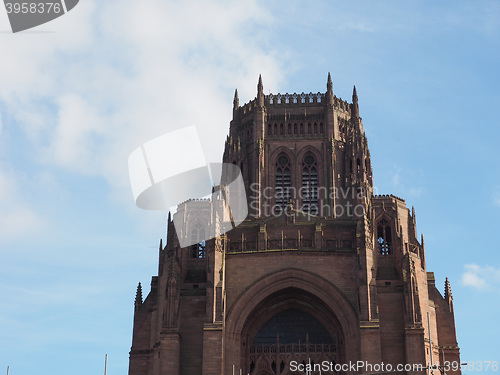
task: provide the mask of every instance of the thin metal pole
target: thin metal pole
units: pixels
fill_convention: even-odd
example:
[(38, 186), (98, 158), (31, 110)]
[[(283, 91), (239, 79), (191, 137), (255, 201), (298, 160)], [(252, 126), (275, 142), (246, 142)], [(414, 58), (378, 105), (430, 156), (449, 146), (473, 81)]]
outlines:
[(433, 374), (433, 351), (431, 333), (430, 314), (430, 312), (427, 312), (428, 323), (429, 337), (430, 355), (430, 366), (429, 373), (432, 374)]
[(8, 366), (7, 369), (7, 375), (9, 375), (10, 366)]
[(108, 356), (106, 353), (105, 358), (105, 366), (104, 375), (108, 374), (107, 373), (107, 362)]

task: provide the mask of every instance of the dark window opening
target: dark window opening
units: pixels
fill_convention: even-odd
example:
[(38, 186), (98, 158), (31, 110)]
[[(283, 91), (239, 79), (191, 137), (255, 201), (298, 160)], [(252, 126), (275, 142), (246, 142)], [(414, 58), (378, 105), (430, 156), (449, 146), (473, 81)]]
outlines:
[(377, 239), (379, 250), (380, 255), (391, 255), (391, 248), (392, 240), (391, 229), (389, 224), (386, 220), (382, 220), (377, 227)]
[(279, 336), (279, 344), (296, 344), (300, 343), (321, 344), (333, 344), (337, 341), (330, 334), (323, 324), (314, 317), (307, 313), (301, 310), (292, 308), (278, 313), (272, 317), (265, 323), (260, 328), (252, 342), (252, 346), (259, 345), (275, 345)]

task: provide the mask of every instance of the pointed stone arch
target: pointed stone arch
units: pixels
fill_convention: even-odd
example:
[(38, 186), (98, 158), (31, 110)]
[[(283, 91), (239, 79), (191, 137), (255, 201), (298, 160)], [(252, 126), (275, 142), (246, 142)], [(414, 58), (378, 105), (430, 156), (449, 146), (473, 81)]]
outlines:
[[(237, 363), (244, 368), (248, 359), (246, 353), (252, 337), (262, 325), (266, 321), (277, 313), (288, 308), (299, 308), (320, 321), (330, 333), (338, 335), (339, 355), (338, 359), (342, 361), (355, 360), (360, 357), (359, 348), (360, 339), (357, 314), (353, 305), (344, 294), (334, 285), (322, 277), (300, 269), (288, 269), (264, 276), (255, 282), (244, 291), (229, 308), (226, 316), (225, 339), (228, 344), (226, 354), (225, 367), (228, 372), (232, 363)], [(254, 306), (250, 310), (248, 306)]]

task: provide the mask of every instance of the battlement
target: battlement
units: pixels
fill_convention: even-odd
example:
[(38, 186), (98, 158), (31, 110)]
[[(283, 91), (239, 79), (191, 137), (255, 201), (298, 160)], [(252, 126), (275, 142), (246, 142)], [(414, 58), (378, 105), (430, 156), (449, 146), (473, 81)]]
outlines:
[[(283, 107), (287, 108), (302, 107), (312, 107), (321, 104), (326, 105), (326, 93), (313, 93), (311, 92), (307, 94), (303, 92), (299, 94), (295, 93), (291, 94), (287, 93), (283, 94), (279, 93), (275, 94), (264, 95), (264, 106), (272, 108), (278, 108)], [(333, 98), (334, 108), (338, 111), (346, 113), (350, 115), (351, 113), (351, 104), (343, 99), (339, 98), (334, 95)], [(255, 98), (236, 109), (237, 113), (244, 116), (252, 112), (256, 108), (258, 107), (258, 103), (257, 98)]]
[(392, 194), (381, 194), (379, 195), (374, 195), (374, 198), (380, 198), (378, 199), (385, 198), (393, 198), (398, 200), (402, 202), (405, 202), (405, 200), (399, 197)]

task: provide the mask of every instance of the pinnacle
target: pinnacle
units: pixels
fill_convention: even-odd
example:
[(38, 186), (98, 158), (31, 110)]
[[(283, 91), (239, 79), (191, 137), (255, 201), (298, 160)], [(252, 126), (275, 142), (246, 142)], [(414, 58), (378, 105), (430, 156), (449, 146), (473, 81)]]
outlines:
[(142, 304), (143, 300), (142, 299), (142, 287), (140, 281), (138, 284), (136, 295), (135, 304), (138, 305)]
[(448, 279), (446, 276), (445, 283), (445, 298), (446, 300), (450, 299), (454, 299), (452, 297), (451, 287)]
[(263, 86), (261, 74), (259, 74), (258, 87), (258, 93), (262, 94), (263, 92)]
[(236, 88), (235, 91), (233, 103), (233, 108), (236, 109), (239, 107), (239, 101), (238, 92)]
[(333, 85), (330, 72), (328, 73), (327, 86), (327, 91), (331, 96), (333, 93)]

